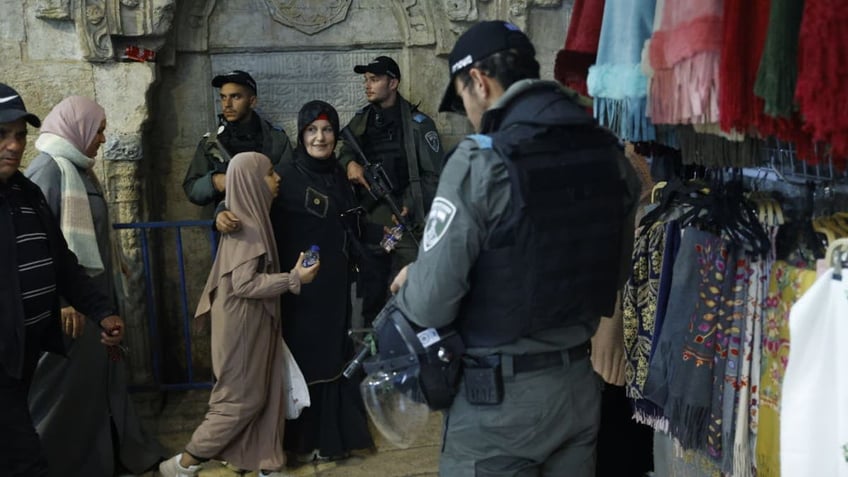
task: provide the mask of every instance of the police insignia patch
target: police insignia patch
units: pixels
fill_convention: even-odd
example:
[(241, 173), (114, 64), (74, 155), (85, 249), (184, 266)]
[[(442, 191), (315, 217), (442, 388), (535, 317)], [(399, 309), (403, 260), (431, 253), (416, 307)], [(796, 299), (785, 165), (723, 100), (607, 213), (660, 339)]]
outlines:
[(449, 201), (441, 197), (436, 197), (433, 201), (431, 207), (423, 237), (422, 245), (425, 252), (429, 251), (441, 240), (451, 223), (456, 213), (456, 207)]
[(438, 152), (440, 149), (440, 142), (438, 134), (436, 131), (430, 131), (425, 135), (425, 139), (430, 148), (435, 152)]

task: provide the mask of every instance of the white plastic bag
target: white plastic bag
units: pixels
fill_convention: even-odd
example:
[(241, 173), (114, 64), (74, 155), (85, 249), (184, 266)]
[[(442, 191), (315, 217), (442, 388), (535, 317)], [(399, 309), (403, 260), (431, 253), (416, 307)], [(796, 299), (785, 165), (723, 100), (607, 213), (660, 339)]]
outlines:
[(309, 407), (311, 404), (308, 386), (306, 381), (290, 350), (283, 339), (282, 344), (284, 366), (283, 367), (283, 391), (285, 395), (286, 403), (286, 419), (292, 420), (298, 418), (305, 407)]

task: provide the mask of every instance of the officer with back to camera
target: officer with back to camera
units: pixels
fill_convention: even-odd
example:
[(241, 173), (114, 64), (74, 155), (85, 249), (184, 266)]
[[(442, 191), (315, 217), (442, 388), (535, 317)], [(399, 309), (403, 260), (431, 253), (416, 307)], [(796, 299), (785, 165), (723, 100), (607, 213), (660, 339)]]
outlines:
[(455, 399), (446, 413), (440, 476), (536, 475), (594, 477), (596, 436), (599, 428), (601, 382), (589, 362), (589, 342), (602, 316), (611, 316), (618, 287), (623, 282), (632, 244), (631, 221), (639, 195), (639, 183), (614, 136), (597, 126), (577, 95), (555, 82), (541, 81), (533, 44), (515, 25), (501, 21), (486, 21), (473, 26), (459, 38), (449, 57), (450, 81), (439, 110), (465, 113), (478, 134), (464, 138), (447, 160), (429, 215), (417, 260), (402, 270), (392, 285), (397, 308), (411, 321), (423, 327), (455, 326), (464, 340), (463, 375)]
[[(224, 199), (227, 167), (231, 157), (242, 152), (260, 152), (268, 156), (275, 165), (283, 158), (291, 159), (292, 149), (289, 139), (284, 131), (273, 126), (254, 111), (257, 104), (257, 85), (251, 75), (244, 71), (235, 70), (213, 77), (211, 85), (219, 90), (221, 110), (217, 132), (207, 132), (198, 144), (195, 154), (186, 173), (183, 183), (184, 191), (191, 202), (203, 206), (210, 204), (216, 205)], [(237, 227), (237, 220), (233, 217), (226, 222), (234, 231)], [(232, 231), (228, 228), (222, 231)]]

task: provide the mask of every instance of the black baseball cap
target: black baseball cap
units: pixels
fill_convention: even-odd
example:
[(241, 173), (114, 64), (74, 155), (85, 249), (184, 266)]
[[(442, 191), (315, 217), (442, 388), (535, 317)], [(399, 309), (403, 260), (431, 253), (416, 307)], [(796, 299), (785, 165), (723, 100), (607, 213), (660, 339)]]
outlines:
[(473, 26), (460, 36), (449, 55), (448, 60), (450, 75), (450, 80), (439, 106), (439, 112), (446, 112), (454, 111), (453, 105), (458, 99), (454, 87), (453, 81), (456, 74), (471, 66), (476, 62), (492, 55), (497, 52), (514, 49), (528, 55), (535, 56), (535, 49), (530, 40), (517, 26), (511, 23), (499, 20), (481, 22)]
[(258, 91), (256, 83), (250, 74), (241, 70), (234, 70), (227, 73), (216, 76), (212, 79), (211, 85), (214, 87), (219, 88), (228, 83), (234, 83), (246, 86), (253, 90), (255, 95)]
[(378, 75), (386, 75), (392, 78), (400, 80), (401, 76), (398, 65), (392, 58), (385, 56), (378, 56), (368, 64), (364, 65), (358, 65), (354, 66), (354, 72), (358, 74), (370, 73)]
[(16, 90), (5, 84), (0, 83), (0, 123), (8, 123), (16, 121), (23, 118), (31, 125), (35, 127), (41, 127), (41, 120), (33, 114), (27, 111), (23, 100)]

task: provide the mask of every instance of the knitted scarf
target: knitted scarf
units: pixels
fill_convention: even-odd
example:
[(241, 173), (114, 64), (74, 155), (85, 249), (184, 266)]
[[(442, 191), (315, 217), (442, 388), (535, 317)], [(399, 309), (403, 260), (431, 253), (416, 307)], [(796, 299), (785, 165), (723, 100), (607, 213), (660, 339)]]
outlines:
[(82, 170), (90, 175), (95, 159), (86, 156), (67, 140), (52, 133), (41, 133), (35, 143), (36, 148), (50, 155), (59, 167), (61, 174), (61, 194), (60, 227), (71, 251), (77, 256), (79, 262), (91, 277), (103, 272), (103, 265), (96, 238), (87, 191), (80, 175)]
[(848, 10), (842, 0), (805, 0), (799, 40), (798, 59), (798, 77), (795, 95), (807, 130), (811, 133), (815, 140), (830, 143), (834, 160), (837, 166), (845, 168), (848, 155), (848, 117), (845, 113), (848, 108), (848, 38)]
[(607, 0), (605, 4), (596, 64), (589, 68), (587, 83), (589, 94), (594, 97), (594, 115), (602, 125), (609, 128), (621, 139), (631, 141), (650, 141), (655, 139), (656, 135), (655, 129), (646, 115), (647, 80), (641, 68), (641, 46), (651, 33), (656, 0)]
[[(736, 8), (746, 8), (749, 13), (748, 18), (737, 17), (739, 22), (736, 28), (747, 29), (752, 21), (759, 28), (762, 11), (769, 11), (767, 27), (754, 86), (755, 99), (750, 110), (753, 125), (762, 137), (773, 136), (777, 139), (795, 144), (798, 157), (814, 164), (820, 159), (821, 154), (816, 154), (811, 135), (802, 129), (802, 122), (793, 98), (796, 86), (798, 57), (798, 39), (804, 0), (757, 0), (753, 4), (744, 3)], [(751, 7), (758, 2), (770, 3), (770, 8), (759, 11), (751, 11)], [(735, 52), (729, 51), (727, 60), (733, 63)], [(746, 49), (753, 54), (753, 48)], [(722, 110), (722, 119), (724, 122), (724, 110)]]
[(764, 100), (764, 111), (768, 116), (789, 118), (797, 108), (794, 101), (794, 94), (797, 82), (798, 44), (804, 0), (771, 0), (767, 32), (753, 92)]
[(768, 26), (770, 0), (724, 0), (724, 7), (722, 16), (723, 26), (723, 37), (720, 64), (719, 87), (720, 128), (725, 131), (735, 130), (744, 132), (757, 122), (756, 117), (763, 114), (763, 101), (755, 96), (753, 91)]
[(588, 95), (588, 91), (586, 81), (589, 67), (595, 63), (597, 54), (604, 9), (604, 0), (576, 0), (572, 8), (564, 48), (557, 53), (554, 69), (554, 75), (557, 80), (581, 94)]

